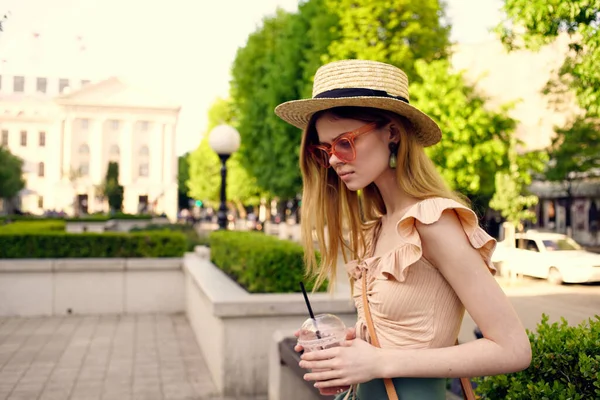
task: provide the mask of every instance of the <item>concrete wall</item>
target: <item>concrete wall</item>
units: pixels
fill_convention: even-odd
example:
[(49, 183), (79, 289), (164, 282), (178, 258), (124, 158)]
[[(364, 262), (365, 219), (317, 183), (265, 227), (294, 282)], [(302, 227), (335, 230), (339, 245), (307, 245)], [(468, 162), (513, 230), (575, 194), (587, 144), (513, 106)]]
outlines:
[(7, 259), (0, 260), (0, 316), (46, 316), (76, 314), (87, 314), (168, 313), (181, 312), (185, 309), (184, 280), (181, 258), (167, 258), (161, 259), (142, 258), (136, 259), (32, 259), (17, 260)]
[[(265, 396), (268, 392), (269, 368), (269, 351), (271, 347), (274, 333), (279, 330), (293, 332), (299, 328), (308, 315), (302, 294), (298, 293), (286, 294), (249, 294), (209, 261), (207, 253), (186, 253), (184, 260), (184, 268), (186, 283), (187, 315), (218, 391), (224, 396)], [(348, 326), (353, 326), (356, 319), (355, 309), (350, 296), (335, 294), (317, 293), (310, 296), (312, 306), (315, 313), (333, 313), (342, 318)]]

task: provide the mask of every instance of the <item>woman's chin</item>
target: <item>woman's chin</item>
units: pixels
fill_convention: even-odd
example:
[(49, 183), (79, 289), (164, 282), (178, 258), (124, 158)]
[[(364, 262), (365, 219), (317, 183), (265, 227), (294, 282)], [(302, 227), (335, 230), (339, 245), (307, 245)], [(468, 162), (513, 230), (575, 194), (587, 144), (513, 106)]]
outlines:
[(357, 182), (352, 181), (350, 182), (344, 182), (348, 190), (353, 191), (353, 192), (356, 191), (363, 189), (367, 185), (363, 185)]

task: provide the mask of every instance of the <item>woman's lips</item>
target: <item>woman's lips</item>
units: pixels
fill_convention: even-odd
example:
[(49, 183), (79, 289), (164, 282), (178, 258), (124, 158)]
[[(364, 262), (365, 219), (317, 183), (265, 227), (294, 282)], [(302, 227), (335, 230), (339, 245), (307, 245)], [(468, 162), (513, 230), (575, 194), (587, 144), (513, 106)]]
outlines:
[(340, 179), (344, 180), (349, 179), (352, 174), (353, 176), (353, 172), (342, 172), (338, 174), (340, 178)]

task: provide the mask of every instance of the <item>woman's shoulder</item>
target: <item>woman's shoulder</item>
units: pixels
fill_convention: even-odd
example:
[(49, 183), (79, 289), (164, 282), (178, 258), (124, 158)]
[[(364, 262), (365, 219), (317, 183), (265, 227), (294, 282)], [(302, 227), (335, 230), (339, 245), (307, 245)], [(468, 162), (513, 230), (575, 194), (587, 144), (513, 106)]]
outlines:
[(478, 219), (474, 211), (466, 205), (456, 200), (442, 197), (430, 197), (417, 202), (411, 207), (407, 211), (397, 224), (402, 225), (405, 220), (407, 224), (413, 224), (417, 221), (422, 224), (428, 225), (437, 222), (444, 214), (444, 212), (452, 210), (469, 221), (474, 221), (477, 225)]

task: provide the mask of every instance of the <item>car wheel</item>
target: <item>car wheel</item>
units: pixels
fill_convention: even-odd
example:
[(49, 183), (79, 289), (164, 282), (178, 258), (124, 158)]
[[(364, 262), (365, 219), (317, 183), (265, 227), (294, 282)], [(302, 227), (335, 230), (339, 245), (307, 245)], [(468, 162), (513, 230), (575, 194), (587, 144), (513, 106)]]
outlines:
[(550, 268), (549, 273), (547, 279), (549, 283), (556, 285), (561, 285), (563, 282), (562, 276), (560, 272), (557, 268), (554, 267)]

